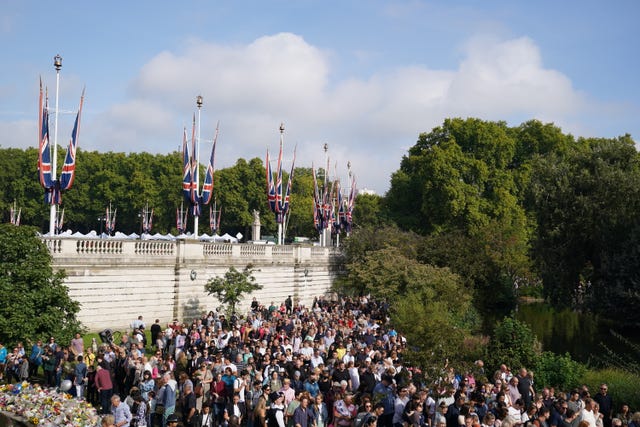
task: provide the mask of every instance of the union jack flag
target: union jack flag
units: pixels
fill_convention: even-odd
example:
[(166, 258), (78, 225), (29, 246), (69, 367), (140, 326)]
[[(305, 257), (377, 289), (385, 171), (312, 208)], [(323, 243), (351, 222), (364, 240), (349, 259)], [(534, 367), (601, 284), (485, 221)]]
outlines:
[(272, 211), (276, 213), (276, 193), (271, 165), (269, 157), (269, 152), (267, 149), (266, 160), (266, 167), (267, 193), (269, 206)]
[(183, 204), (181, 201), (181, 206), (177, 209), (176, 214), (176, 227), (179, 234), (183, 234), (186, 230), (187, 224), (187, 217), (188, 211), (183, 208)]
[(196, 174), (198, 170), (197, 165), (198, 160), (196, 155), (197, 151), (196, 130), (195, 113), (193, 116), (192, 134), (191, 169), (191, 188), (190, 197), (192, 205), (197, 205), (193, 207), (193, 211), (194, 216), (200, 216), (200, 211), (198, 206), (199, 201), (197, 183), (196, 181), (198, 177), (197, 178)]
[(42, 80), (40, 80), (39, 111), (38, 130), (38, 145), (39, 149), (38, 160), (38, 169), (39, 181), (45, 191), (45, 203), (59, 205), (61, 202), (61, 192), (70, 189), (74, 181), (77, 149), (80, 121), (85, 91), (83, 90), (79, 107), (66, 156), (61, 175), (59, 180), (54, 179), (55, 172), (52, 167), (51, 146), (49, 139), (49, 117), (48, 96), (45, 89), (43, 94)]
[(202, 194), (200, 198), (200, 203), (203, 205), (208, 205), (213, 197), (214, 179), (214, 165), (216, 145), (218, 136), (219, 128), (219, 123), (217, 126), (212, 149), (208, 166), (206, 171), (205, 178), (202, 189)]
[(52, 167), (51, 162), (51, 157), (49, 141), (49, 124), (48, 101), (48, 96), (43, 94), (42, 80), (40, 83), (39, 116), (39, 131), (38, 138), (39, 154), (38, 163), (39, 179), (41, 184), (45, 190), (51, 189), (53, 185), (51, 171)]
[(183, 195), (186, 200), (189, 201), (191, 200), (191, 196), (192, 178), (190, 157), (188, 144), (186, 126), (183, 133), (183, 178), (182, 185)]
[(270, 209), (275, 215), (277, 224), (283, 224), (287, 213), (290, 207), (290, 197), (293, 180), (293, 176), (295, 161), (295, 149), (291, 172), (288, 179), (286, 193), (283, 193), (283, 173), (282, 169), (283, 147), (283, 141), (284, 125), (281, 123), (280, 130), (281, 131), (279, 152), (277, 164), (277, 169), (275, 173), (275, 181), (269, 158), (269, 152), (267, 151), (266, 167), (267, 175), (267, 197)]
[(150, 212), (146, 206), (144, 210), (143, 210), (142, 219), (142, 232), (148, 234), (150, 234), (152, 227), (152, 223), (153, 219), (154, 209), (152, 208)]
[(61, 174), (60, 179), (60, 191), (64, 191), (70, 189), (73, 183), (75, 175), (77, 144), (80, 126), (80, 121), (84, 97), (84, 88), (81, 96), (80, 105), (76, 117), (72, 133)]
[(282, 165), (283, 143), (282, 139), (281, 137), (280, 146), (278, 160), (277, 164), (276, 179), (275, 183), (276, 193), (276, 202), (275, 213), (279, 213), (282, 212), (282, 197), (283, 199), (282, 190)]
[(288, 212), (290, 204), (290, 198), (292, 187), (294, 172), (295, 162), (297, 147), (295, 147), (294, 150), (293, 159), (290, 173), (288, 179), (287, 186), (281, 210), (284, 213)]
[(351, 186), (348, 198), (346, 204), (346, 214), (345, 212), (346, 227), (345, 228), (347, 232), (350, 232), (352, 228), (352, 216), (355, 203), (356, 193), (356, 182), (355, 177), (352, 177)]
[(56, 233), (56, 234), (60, 234), (62, 230), (64, 222), (64, 209), (62, 209), (62, 211), (57, 214), (56, 217), (56, 221), (54, 226)]

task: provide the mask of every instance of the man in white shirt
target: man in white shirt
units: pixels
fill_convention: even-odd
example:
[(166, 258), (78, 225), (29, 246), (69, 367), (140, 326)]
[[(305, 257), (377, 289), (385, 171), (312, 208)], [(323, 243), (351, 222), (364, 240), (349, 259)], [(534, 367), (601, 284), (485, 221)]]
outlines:
[(581, 418), (581, 421), (585, 421), (589, 423), (589, 427), (596, 427), (596, 415), (593, 410), (593, 400), (590, 398), (585, 398), (584, 403), (585, 407), (581, 410), (580, 414)]

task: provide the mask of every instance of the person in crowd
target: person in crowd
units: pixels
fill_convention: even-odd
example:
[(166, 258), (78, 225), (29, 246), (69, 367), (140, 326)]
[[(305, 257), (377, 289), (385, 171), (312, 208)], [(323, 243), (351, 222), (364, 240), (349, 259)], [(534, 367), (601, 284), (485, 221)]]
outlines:
[(269, 399), (271, 403), (270, 408), (267, 412), (267, 423), (269, 427), (285, 427), (284, 407), (284, 397), (281, 393), (273, 392), (269, 395)]
[(628, 425), (631, 420), (632, 413), (631, 413), (629, 405), (627, 403), (623, 403), (620, 407), (620, 411), (616, 414), (615, 418), (619, 419), (623, 426), (623, 427), (627, 427)]
[(132, 415), (129, 407), (126, 403), (121, 401), (120, 397), (117, 395), (113, 395), (111, 398), (111, 414), (113, 415), (116, 427), (129, 427), (132, 420)]
[(88, 379), (88, 370), (87, 366), (84, 362), (82, 355), (77, 355), (77, 362), (74, 368), (74, 383), (76, 391), (76, 396), (79, 400), (83, 399), (85, 395), (85, 391)]
[(98, 393), (101, 406), (101, 414), (107, 414), (111, 412), (111, 398), (113, 394), (113, 384), (111, 378), (111, 374), (108, 368), (109, 364), (105, 361), (102, 361), (97, 368), (95, 379), (95, 385)]
[(596, 419), (597, 415), (594, 411), (594, 401), (590, 398), (586, 398), (584, 401), (585, 405), (580, 414), (581, 422), (586, 422), (589, 427), (597, 427), (596, 423)]
[(602, 418), (604, 427), (611, 427), (611, 423), (613, 416), (613, 401), (611, 397), (608, 392), (608, 385), (605, 383), (600, 384), (598, 393), (596, 393), (593, 399), (598, 404), (599, 408), (599, 413), (602, 414)]
[(115, 419), (113, 415), (109, 414), (102, 417), (101, 422), (101, 427), (116, 427), (115, 424)]
[(295, 410), (293, 414), (293, 427), (312, 427), (314, 420), (314, 415), (313, 411), (309, 408), (309, 396), (303, 393), (300, 398), (300, 402), (298, 406)]
[[(171, 425), (175, 412), (185, 426), (199, 424), (220, 426), (265, 427), (330, 427), (446, 427), (514, 427), (519, 424), (530, 427), (577, 427), (580, 420), (586, 421), (588, 427), (640, 427), (640, 414), (635, 424), (628, 405), (615, 415), (607, 384), (603, 384), (592, 400), (586, 389), (571, 390), (566, 401), (551, 388), (536, 384), (539, 394), (535, 395), (531, 371), (523, 368), (514, 376), (505, 364), (488, 381), (479, 365), (471, 371), (456, 372), (452, 364), (444, 364), (439, 386), (428, 391), (421, 372), (405, 363), (404, 355), (408, 344), (401, 333), (388, 326), (389, 304), (370, 298), (345, 298), (334, 301), (317, 298), (312, 309), (292, 302), (289, 315), (285, 302), (281, 312), (275, 303), (272, 311), (259, 303), (251, 312), (237, 312), (229, 319), (215, 311), (181, 322), (176, 319), (163, 331), (158, 318), (154, 323), (151, 347), (158, 346), (153, 353), (146, 353), (141, 325), (135, 324), (138, 338), (125, 336), (116, 344), (82, 349), (82, 362), (88, 369), (77, 373), (79, 346), (69, 348), (57, 345), (53, 339), (42, 347), (42, 364), (47, 385), (58, 386), (61, 379), (71, 378), (80, 388), (75, 394), (95, 403), (102, 415), (124, 411), (124, 401), (112, 406), (112, 395), (124, 399), (129, 393), (134, 423), (140, 426)], [(4, 360), (8, 367), (0, 375), (22, 378), (14, 365), (28, 366), (34, 349), (24, 358), (24, 348), (17, 345)], [(5, 350), (0, 344), (0, 364)], [(87, 377), (86, 383), (76, 383)]]

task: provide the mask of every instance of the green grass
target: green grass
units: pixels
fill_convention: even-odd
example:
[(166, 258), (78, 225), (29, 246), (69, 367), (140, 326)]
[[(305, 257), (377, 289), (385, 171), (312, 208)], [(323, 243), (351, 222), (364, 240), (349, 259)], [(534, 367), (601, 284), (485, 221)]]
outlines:
[[(99, 347), (102, 343), (98, 333), (87, 333), (82, 336), (85, 348), (89, 348), (92, 344), (92, 339), (95, 338)], [(151, 341), (151, 334), (149, 330), (145, 330), (145, 336), (147, 341), (147, 345), (145, 348), (145, 354), (153, 353), (154, 350)], [(125, 332), (129, 333), (129, 330), (119, 330), (121, 331), (112, 330), (114, 337), (114, 342), (116, 345), (119, 344), (119, 336)]]

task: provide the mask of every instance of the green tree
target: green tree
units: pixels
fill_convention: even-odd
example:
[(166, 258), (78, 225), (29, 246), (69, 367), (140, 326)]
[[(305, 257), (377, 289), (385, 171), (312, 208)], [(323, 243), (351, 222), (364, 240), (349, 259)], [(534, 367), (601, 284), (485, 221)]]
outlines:
[(242, 271), (237, 271), (234, 267), (230, 267), (223, 277), (218, 277), (210, 279), (205, 285), (205, 290), (209, 295), (213, 295), (223, 304), (228, 304), (231, 312), (235, 312), (235, 307), (242, 299), (244, 294), (250, 293), (254, 291), (262, 289), (263, 286), (257, 283), (255, 278), (252, 274), (251, 266), (247, 265)]
[(478, 228), (472, 237), (460, 230), (433, 234), (424, 238), (420, 245), (418, 258), (421, 262), (448, 268), (462, 277), (466, 285), (474, 290), (474, 299), (478, 308), (484, 313), (497, 311), (503, 315), (511, 311), (516, 303), (514, 289), (515, 284), (529, 283), (535, 280), (528, 255), (528, 240), (526, 235), (521, 235), (525, 230), (520, 227), (513, 227), (491, 220), (487, 225)]
[(69, 297), (68, 288), (62, 283), (65, 276), (63, 271), (54, 272), (51, 265), (51, 255), (45, 244), (37, 238), (34, 227), (22, 226), (18, 227), (3, 223), (0, 227), (0, 292), (4, 297), (4, 301), (0, 308), (0, 342), (9, 343), (29, 339), (44, 339), (53, 335), (62, 342), (68, 342), (75, 333), (81, 330), (81, 325), (76, 316), (80, 309), (80, 304)]
[(586, 371), (585, 366), (573, 360), (568, 352), (564, 356), (551, 352), (545, 351), (540, 354), (535, 365), (535, 380), (537, 384), (547, 387), (554, 387), (561, 390), (569, 390), (577, 387), (582, 384), (581, 380)]
[(635, 308), (640, 302), (640, 249), (638, 238), (640, 234), (640, 159), (633, 140), (628, 136), (610, 139), (580, 139), (574, 148), (565, 155), (550, 155), (535, 162), (530, 192), (537, 227), (532, 247), (537, 267), (543, 280), (545, 295), (557, 306), (577, 304), (625, 324), (640, 325), (640, 313)]
[(506, 124), (502, 122), (487, 122), (477, 119), (447, 119), (442, 126), (420, 135), (418, 141), (402, 159), (400, 170), (393, 174), (390, 188), (386, 196), (386, 201), (391, 218), (403, 229), (409, 229), (423, 234), (460, 228), (472, 236), (476, 229), (487, 225), (491, 219), (507, 224), (526, 226), (524, 211), (518, 203), (515, 182), (510, 169), (516, 146), (514, 139), (510, 136)]
[[(412, 363), (421, 368), (430, 380), (435, 380), (441, 373), (441, 369), (448, 363), (460, 369), (477, 358), (479, 339), (474, 335), (479, 325), (479, 318), (473, 307), (471, 294), (466, 290), (460, 277), (446, 268), (440, 268), (404, 260), (404, 264), (398, 265), (403, 277), (412, 279), (389, 300), (395, 301), (391, 307), (391, 323), (406, 336), (410, 346), (406, 356)], [(403, 263), (398, 257), (389, 259), (389, 263)]]
[(472, 297), (460, 277), (449, 270), (421, 263), (415, 258), (418, 236), (390, 227), (382, 230), (364, 228), (356, 230), (348, 240), (345, 252), (345, 275), (335, 286), (338, 291), (361, 295), (367, 294), (380, 300), (393, 301), (390, 305), (391, 322), (407, 339), (411, 344), (405, 355), (411, 363), (422, 368), (433, 380), (448, 358), (451, 363), (461, 367), (473, 350), (474, 333), (480, 321), (472, 305)]
[[(401, 231), (394, 224), (379, 229), (372, 227), (356, 228), (344, 242), (342, 252), (345, 274), (336, 278), (333, 286), (337, 292), (350, 294), (363, 295), (378, 287), (369, 281), (368, 276), (373, 276), (377, 274), (365, 265), (371, 255), (384, 249), (389, 249), (405, 258), (415, 259), (419, 240), (419, 236), (414, 233)], [(373, 278), (376, 283), (379, 279)]]
[(354, 227), (363, 227), (380, 228), (385, 226), (390, 223), (384, 204), (384, 198), (378, 195), (372, 194), (361, 194), (356, 197), (354, 204), (353, 220), (354, 222)]

